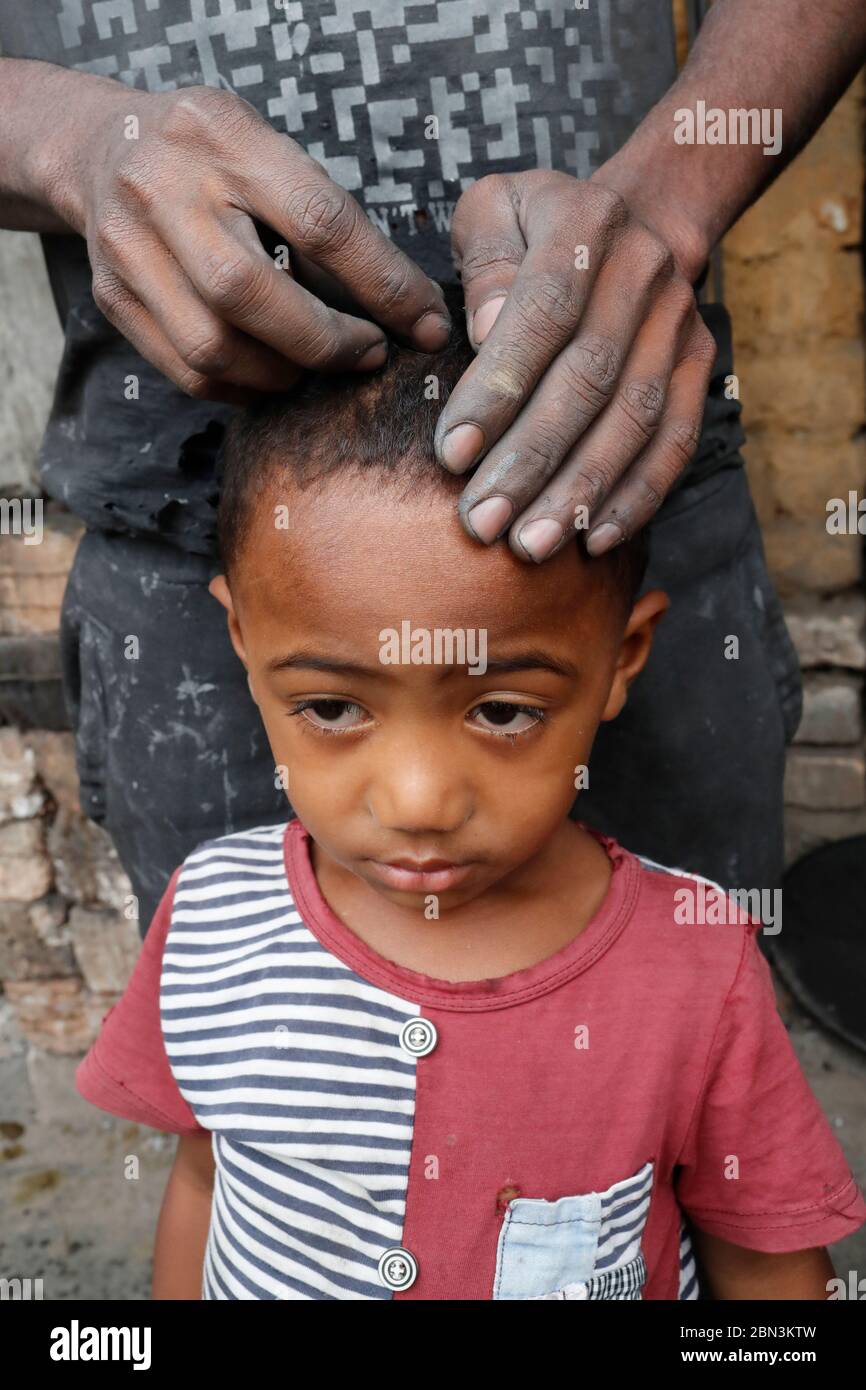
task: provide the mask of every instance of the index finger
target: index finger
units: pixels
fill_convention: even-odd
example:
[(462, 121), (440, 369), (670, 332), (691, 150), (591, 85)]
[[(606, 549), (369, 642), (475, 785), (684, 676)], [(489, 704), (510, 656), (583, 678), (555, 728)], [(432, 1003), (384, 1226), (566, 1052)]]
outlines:
[(450, 317), (440, 287), (370, 221), (358, 202), (297, 145), (267, 126), (263, 132), (257, 125), (254, 146), (239, 159), (239, 190), (251, 215), (258, 216), (287, 238), (287, 242), (340, 280), (356, 300), (379, 323), (423, 351), (444, 347), (450, 331)]
[[(454, 472), (463, 472), (491, 449), (521, 412), (545, 371), (572, 338), (584, 312), (609, 247), (610, 236), (596, 191), (564, 194), (558, 185), (521, 199), (517, 217), (527, 248), (516, 274), (508, 267), (511, 284), (499, 313), (482, 343), (472, 369), (458, 381), (437, 421), (434, 443), (439, 460)], [(485, 237), (487, 227), (473, 229), (478, 239)], [(485, 275), (489, 286), (497, 277), (488, 270)]]

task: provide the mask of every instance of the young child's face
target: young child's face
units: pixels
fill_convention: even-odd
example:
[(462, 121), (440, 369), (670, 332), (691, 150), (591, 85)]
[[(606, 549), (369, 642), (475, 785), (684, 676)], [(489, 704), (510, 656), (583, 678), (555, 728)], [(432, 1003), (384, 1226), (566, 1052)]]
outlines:
[[(434, 893), (442, 910), (467, 902), (528, 862), (563, 824), (600, 721), (615, 717), (624, 703), (627, 686), (648, 656), (652, 627), (667, 603), (658, 591), (642, 598), (629, 616), (601, 563), (589, 561), (572, 545), (541, 566), (521, 563), (504, 544), (485, 548), (467, 538), (454, 512), (461, 479), (405, 497), (406, 489), (340, 472), (308, 491), (292, 485), (261, 497), (228, 586), (220, 575), (211, 590), (228, 609), (231, 637), (244, 664), (293, 808), (322, 851), (397, 904), (419, 906)], [(287, 507), (288, 530), (275, 524), (275, 507)], [(465, 651), (449, 646), (446, 630), (465, 641)]]

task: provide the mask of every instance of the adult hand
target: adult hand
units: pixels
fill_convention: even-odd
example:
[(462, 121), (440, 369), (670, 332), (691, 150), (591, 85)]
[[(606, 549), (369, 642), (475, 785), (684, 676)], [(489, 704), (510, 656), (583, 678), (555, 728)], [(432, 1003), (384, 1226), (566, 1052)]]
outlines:
[(488, 176), (471, 185), (458, 202), (451, 227), (455, 257), (462, 272), (470, 334), (479, 354), (451, 393), (438, 421), (435, 444), (440, 462), (458, 474), (483, 459), (461, 497), (460, 514), (469, 533), (489, 544), (507, 529), (510, 547), (519, 558), (540, 561), (555, 553), (579, 529), (588, 525), (587, 549), (597, 555), (630, 536), (647, 522), (695, 451), (716, 347), (699, 314), (689, 274), (697, 275), (702, 262), (690, 263), (632, 213), (623, 198), (595, 178), (583, 182), (557, 172), (532, 171), (513, 176)]
[[(76, 139), (59, 160), (57, 146), (45, 156), (54, 207), (87, 239), (96, 305), (129, 341), (181, 389), (194, 397), (243, 400), (254, 390), (278, 390), (293, 383), (302, 369), (330, 370), (377, 367), (388, 349), (380, 324), (418, 349), (435, 349), (447, 339), (449, 318), (440, 289), (371, 223), (357, 202), (291, 139), (274, 131), (245, 100), (219, 89), (196, 87), (165, 94), (141, 93), (101, 79), (98, 94), (89, 88)], [(270, 226), (300, 261), (310, 262), (338, 283), (376, 322), (331, 308), (275, 263), (258, 238), (254, 218)]]

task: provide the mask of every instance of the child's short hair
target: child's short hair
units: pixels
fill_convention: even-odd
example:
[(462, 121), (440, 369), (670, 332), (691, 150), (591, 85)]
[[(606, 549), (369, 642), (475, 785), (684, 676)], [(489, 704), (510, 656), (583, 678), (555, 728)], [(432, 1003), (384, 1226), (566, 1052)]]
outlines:
[[(461, 286), (442, 286), (454, 324), (448, 344), (437, 353), (424, 353), (392, 345), (385, 365), (374, 373), (309, 373), (289, 392), (262, 396), (256, 403), (235, 415), (228, 426), (221, 451), (221, 492), (218, 519), (218, 546), (224, 572), (229, 574), (237, 558), (257, 499), (278, 470), (290, 470), (296, 484), (303, 487), (342, 470), (354, 469), (405, 481), (409, 493), (421, 487), (441, 488), (454, 479), (436, 460), (432, 447), (435, 427), (445, 400), (475, 356), (466, 332)], [(631, 602), (644, 580), (649, 555), (644, 531), (612, 550), (607, 557), (617, 584)]]

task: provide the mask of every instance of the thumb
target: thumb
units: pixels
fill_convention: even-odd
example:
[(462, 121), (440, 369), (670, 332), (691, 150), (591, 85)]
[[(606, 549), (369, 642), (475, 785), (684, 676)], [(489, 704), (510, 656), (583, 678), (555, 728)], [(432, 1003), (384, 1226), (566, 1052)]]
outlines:
[(452, 225), (452, 246), (455, 262), (462, 279), (468, 335), (476, 350), (489, 334), (526, 255), (527, 247), (517, 216), (508, 180), (492, 175), (473, 185), (463, 194), (456, 207)]

